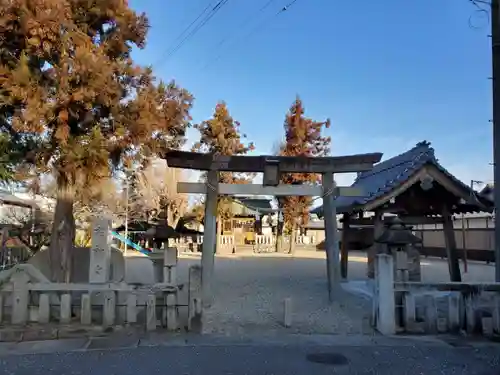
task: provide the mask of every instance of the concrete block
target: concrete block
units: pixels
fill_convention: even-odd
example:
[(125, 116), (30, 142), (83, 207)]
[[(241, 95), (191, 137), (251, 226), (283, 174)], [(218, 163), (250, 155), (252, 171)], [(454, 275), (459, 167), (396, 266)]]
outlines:
[(92, 321), (92, 313), (91, 298), (90, 294), (83, 294), (81, 297), (81, 324), (86, 325), (90, 325)]
[(146, 329), (147, 331), (151, 331), (156, 330), (157, 323), (156, 312), (156, 298), (154, 294), (148, 295), (148, 297), (146, 303)]
[(178, 321), (177, 302), (177, 298), (176, 294), (172, 293), (170, 293), (166, 295), (166, 321), (167, 329), (170, 331), (175, 331), (178, 327)]
[(461, 321), (460, 317), (462, 298), (461, 294), (457, 293), (449, 294), (448, 301), (448, 330), (455, 333), (459, 332), (461, 328)]
[(434, 334), (438, 332), (437, 324), (438, 316), (437, 308), (436, 303), (434, 296), (430, 295), (426, 295), (424, 298), (425, 308), (425, 317), (426, 331), (429, 333)]
[(23, 337), (23, 341), (31, 341), (50, 340), (54, 340), (58, 338), (58, 329), (54, 327), (28, 327), (24, 330)]
[(50, 296), (44, 293), (40, 295), (39, 300), (38, 317), (38, 321), (40, 324), (44, 324), (49, 323), (50, 317)]
[(0, 342), (18, 342), (22, 341), (24, 332), (24, 328), (18, 327), (7, 327), (9, 328), (4, 328), (0, 329)]
[(69, 294), (63, 294), (62, 296), (61, 294), (60, 305), (60, 323), (62, 324), (66, 324), (70, 323), (71, 319), (71, 295)]
[(108, 292), (107, 291), (104, 298), (103, 315), (103, 326), (105, 327), (109, 327), (113, 325), (114, 325), (115, 321), (116, 309), (116, 293), (112, 291)]

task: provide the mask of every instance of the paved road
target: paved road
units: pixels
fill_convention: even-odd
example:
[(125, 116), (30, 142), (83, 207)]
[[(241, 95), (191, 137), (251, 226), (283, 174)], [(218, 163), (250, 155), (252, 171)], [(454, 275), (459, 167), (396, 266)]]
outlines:
[(456, 347), (440, 342), (425, 342), (398, 339), (378, 342), (364, 338), (344, 339), (338, 336), (332, 340), (294, 337), (279, 341), (253, 340), (237, 342), (224, 339), (206, 340), (196, 343), (182, 342), (150, 346), (139, 346), (117, 349), (91, 350), (63, 353), (9, 355), (0, 357), (0, 374), (31, 375), (91, 375), (149, 375), (154, 374), (171, 375), (223, 375), (227, 374), (242, 375), (264, 374), (293, 375), (315, 374), (313, 375), (334, 374), (435, 375), (461, 374), (500, 375), (500, 347), (491, 345)]

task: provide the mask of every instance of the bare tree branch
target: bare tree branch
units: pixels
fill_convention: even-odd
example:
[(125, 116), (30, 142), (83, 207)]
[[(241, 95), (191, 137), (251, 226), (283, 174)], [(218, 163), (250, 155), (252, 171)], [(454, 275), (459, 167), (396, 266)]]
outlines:
[(188, 204), (187, 194), (183, 194), (177, 193), (177, 183), (183, 180), (184, 171), (176, 168), (170, 168), (163, 159), (154, 159), (144, 170), (137, 173), (133, 191), (129, 192), (129, 212), (128, 217), (133, 220), (149, 220), (156, 219), (165, 220), (171, 226), (175, 228), (179, 220), (186, 212)]

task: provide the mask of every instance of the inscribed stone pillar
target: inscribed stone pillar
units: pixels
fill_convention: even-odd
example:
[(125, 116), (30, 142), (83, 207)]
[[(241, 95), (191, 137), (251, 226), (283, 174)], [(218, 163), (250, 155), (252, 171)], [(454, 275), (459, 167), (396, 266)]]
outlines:
[(377, 308), (378, 312), (377, 319), (377, 330), (384, 335), (395, 335), (396, 329), (394, 287), (394, 271), (393, 256), (386, 254), (378, 254), (376, 262), (377, 268), (378, 268), (376, 272), (377, 276), (375, 280), (377, 287), (378, 294), (377, 295)]
[(109, 233), (111, 221), (108, 218), (98, 217), (93, 219), (92, 228), (92, 244), (90, 253), (89, 272), (89, 283), (104, 283), (109, 282), (110, 278), (111, 241), (111, 238)]

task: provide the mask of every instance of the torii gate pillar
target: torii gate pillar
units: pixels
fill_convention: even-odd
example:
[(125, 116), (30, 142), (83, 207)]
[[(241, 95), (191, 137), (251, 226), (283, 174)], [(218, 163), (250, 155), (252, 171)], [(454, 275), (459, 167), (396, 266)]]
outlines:
[(333, 173), (323, 173), (322, 177), (323, 193), (323, 200), (325, 237), (326, 258), (329, 302), (333, 302), (335, 293), (338, 289), (340, 285), (340, 258), (338, 240), (336, 211), (334, 178)]
[(218, 170), (211, 170), (207, 172), (207, 184), (205, 205), (204, 234), (202, 248), (202, 257), (201, 261), (202, 269), (202, 301), (203, 307), (210, 307), (213, 300), (213, 295), (212, 291), (213, 285), (214, 263), (214, 255), (216, 248), (217, 229), (216, 228), (217, 205), (218, 197)]

